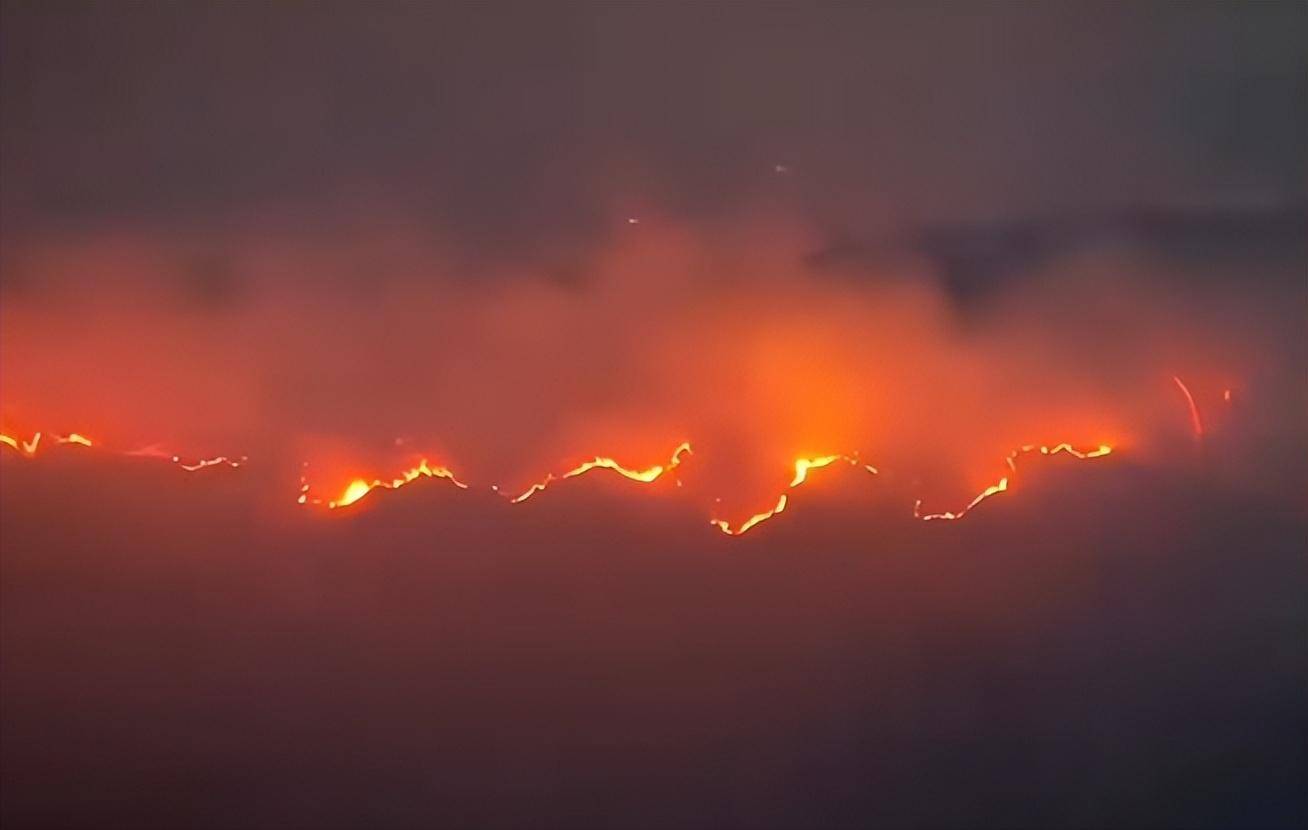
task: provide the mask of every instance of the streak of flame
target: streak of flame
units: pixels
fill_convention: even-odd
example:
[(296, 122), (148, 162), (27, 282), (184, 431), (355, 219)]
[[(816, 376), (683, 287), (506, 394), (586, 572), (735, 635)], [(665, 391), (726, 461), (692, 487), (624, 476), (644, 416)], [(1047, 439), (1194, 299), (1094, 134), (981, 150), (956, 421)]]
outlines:
[(422, 459), (416, 466), (403, 471), (397, 476), (389, 480), (355, 478), (345, 487), (341, 495), (335, 500), (324, 500), (310, 496), (310, 486), (305, 478), (301, 477), (301, 487), (297, 502), (301, 504), (325, 505), (331, 509), (349, 506), (357, 502), (374, 489), (397, 489), (420, 478), (435, 478), (448, 480), (460, 489), (467, 489), (467, 485), (457, 479), (451, 470), (443, 466), (431, 466), (426, 459)]
[[(25, 440), (20, 437), (0, 433), (0, 444), (8, 446), (30, 457), (35, 455), (41, 442), (43, 435), (42, 431), (36, 431), (30, 439)], [(91, 440), (76, 432), (65, 435), (51, 434), (49, 439), (56, 444), (72, 444), (90, 447), (94, 444)]]
[[(302, 476), (297, 502), (301, 504), (324, 505), (330, 509), (346, 507), (358, 502), (374, 489), (397, 489), (421, 478), (446, 479), (461, 489), (469, 489), (448, 467), (432, 465), (425, 458), (415, 466), (405, 470), (389, 480), (356, 478), (348, 483), (338, 498), (325, 500), (311, 495), (308, 480)], [(649, 484), (681, 464), (683, 456), (692, 452), (690, 442), (684, 442), (675, 449), (667, 463), (643, 469), (628, 468), (610, 457), (598, 456), (558, 475), (552, 474), (516, 496), (505, 496), (513, 505), (525, 501), (554, 482), (576, 477), (598, 469), (610, 470), (632, 481)], [(1092, 449), (1078, 449), (1068, 442), (1054, 445), (1024, 445), (1010, 452), (1003, 460), (1011, 472), (1017, 472), (1017, 459), (1033, 452), (1045, 456), (1064, 454), (1083, 460), (1109, 455), (1113, 451), (1109, 445), (1102, 444)], [(876, 475), (879, 469), (861, 461), (856, 454), (832, 454), (795, 460), (793, 475), (785, 490), (791, 490), (807, 482), (811, 472), (842, 461)], [(240, 467), (247, 459), (220, 456), (189, 461), (152, 445), (145, 448), (118, 453), (127, 456), (161, 458), (191, 473), (212, 466)], [(1010, 488), (1010, 478), (1004, 475), (994, 484), (988, 486), (958, 511), (921, 513), (922, 500), (914, 502), (913, 517), (926, 521), (961, 519), (983, 501)], [(711, 518), (709, 523), (728, 536), (739, 536), (786, 510), (789, 492), (782, 492), (771, 509), (753, 515), (734, 526), (725, 519)], [(42, 445), (43, 432), (37, 431), (28, 439), (0, 432), (0, 443), (28, 458), (34, 457)], [(78, 433), (50, 434), (46, 444), (98, 447), (92, 440)], [(1193, 401), (1183, 382), (1173, 378), (1189, 400), (1196, 427), (1196, 436), (1203, 433)]]
[[(1009, 453), (1004, 461), (1011, 471), (1016, 472), (1017, 468), (1016, 462), (1018, 458), (1029, 453), (1037, 452), (1041, 455), (1048, 456), (1064, 453), (1081, 460), (1097, 458), (1111, 454), (1112, 448), (1106, 444), (1090, 450), (1079, 450), (1067, 443), (1061, 443), (1051, 447), (1044, 445), (1025, 445)], [(982, 502), (994, 495), (1005, 492), (1009, 489), (1010, 481), (1008, 476), (1003, 476), (996, 483), (985, 488), (965, 506), (957, 511), (946, 511), (938, 513), (921, 513), (921, 499), (915, 501), (913, 517), (926, 521), (960, 519)]]
[[(598, 457), (583, 463), (560, 475), (549, 474), (542, 480), (516, 496), (504, 496), (517, 505), (544, 490), (553, 482), (567, 479), (582, 475), (596, 469), (606, 469), (611, 470), (630, 480), (642, 483), (651, 483), (680, 464), (683, 455), (692, 453), (690, 442), (683, 442), (675, 449), (667, 465), (657, 465), (641, 470), (628, 468), (609, 457)], [(492, 489), (500, 493), (498, 485), (492, 485)]]
[(233, 468), (238, 468), (248, 461), (246, 456), (233, 457), (223, 456), (217, 456), (209, 458), (201, 458), (190, 461), (185, 460), (180, 456), (162, 449), (155, 445), (122, 453), (128, 456), (157, 458), (164, 459), (178, 466), (185, 471), (192, 472), (213, 466), (227, 466)]
[(779, 495), (776, 506), (768, 511), (756, 514), (743, 521), (740, 525), (733, 529), (728, 521), (719, 519), (710, 519), (710, 524), (718, 528), (725, 534), (732, 536), (739, 536), (761, 523), (781, 513), (785, 510), (788, 501), (786, 492)]
[[(188, 460), (152, 445), (142, 449), (127, 451), (113, 451), (114, 454), (132, 457), (144, 457), (164, 459), (186, 471), (193, 472), (211, 466), (225, 466), (237, 468), (248, 460), (245, 456), (235, 457), (221, 456)], [(7, 446), (29, 458), (36, 457), (45, 433), (37, 431), (28, 439), (0, 432), (0, 445)], [(75, 445), (105, 450), (105, 448), (80, 433), (73, 432), (65, 435), (51, 433), (45, 445)]]
[[(338, 498), (326, 500), (312, 496), (307, 477), (301, 476), (298, 504), (326, 505), (332, 509), (354, 505), (374, 489), (397, 489), (420, 478), (446, 479), (462, 490), (468, 488), (448, 467), (431, 465), (425, 458), (390, 480), (355, 478), (348, 483)], [(628, 468), (611, 457), (598, 456), (558, 475), (551, 473), (516, 496), (505, 495), (496, 484), (490, 487), (514, 504), (521, 503), (547, 488), (551, 483), (576, 477), (597, 469), (611, 470), (632, 481), (649, 484), (679, 466), (684, 455), (693, 453), (690, 442), (683, 442), (675, 448), (668, 462), (643, 469)], [(738, 536), (785, 511), (788, 504), (788, 492), (806, 482), (812, 472), (842, 461), (876, 475), (879, 469), (862, 461), (854, 454), (833, 454), (794, 460), (794, 475), (771, 509), (753, 515), (734, 526), (727, 519), (711, 518), (709, 523), (728, 536)], [(79, 432), (60, 434), (37, 431), (26, 439), (17, 434), (0, 432), (0, 444), (27, 458), (34, 458), (42, 446), (74, 445), (105, 450), (102, 446)], [(1018, 471), (1018, 458), (1035, 453), (1044, 456), (1065, 454), (1080, 460), (1099, 458), (1113, 453), (1112, 447), (1103, 443), (1091, 449), (1078, 449), (1068, 442), (1052, 445), (1025, 444), (1009, 452), (1003, 461), (1012, 475)], [(215, 466), (240, 467), (247, 461), (246, 457), (217, 456), (189, 461), (155, 444), (135, 450), (115, 452), (120, 455), (163, 459), (190, 473)], [(1010, 476), (1005, 475), (981, 491), (963, 507), (955, 511), (922, 513), (922, 499), (914, 501), (913, 516), (924, 521), (959, 520), (987, 499), (1010, 490)], [(1195, 438), (1203, 438), (1204, 426), (1197, 404), (1189, 388), (1178, 375), (1171, 378), (1186, 400)], [(1233, 392), (1228, 388), (1223, 390), (1223, 400), (1230, 403)]]
[[(808, 478), (809, 471), (824, 468), (838, 461), (843, 461), (855, 466), (861, 466), (868, 472), (875, 475), (879, 471), (873, 466), (860, 463), (856, 455), (833, 454), (811, 458), (797, 458), (794, 463), (794, 474), (787, 488), (792, 489), (804, 483)], [(778, 498), (776, 505), (770, 510), (755, 514), (742, 522), (734, 528), (727, 520), (711, 518), (709, 523), (726, 534), (732, 536), (739, 536), (761, 523), (783, 512), (786, 508), (788, 499), (787, 494), (783, 492)]]
[[(1199, 410), (1194, 398), (1189, 389), (1179, 376), (1173, 376), (1173, 381), (1183, 394), (1187, 403), (1191, 420), (1192, 428), (1194, 434), (1197, 439), (1203, 438), (1204, 432), (1204, 427)], [(1228, 389), (1224, 397), (1229, 402), (1229, 390)]]

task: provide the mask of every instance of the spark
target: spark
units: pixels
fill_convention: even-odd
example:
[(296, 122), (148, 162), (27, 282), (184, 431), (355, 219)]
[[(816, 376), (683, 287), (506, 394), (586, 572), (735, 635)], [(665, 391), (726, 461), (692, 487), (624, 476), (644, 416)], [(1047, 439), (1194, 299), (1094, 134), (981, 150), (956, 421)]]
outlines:
[(1204, 428), (1200, 414), (1196, 403), (1187, 385), (1177, 376), (1173, 376), (1173, 380), (1184, 396), (1188, 405), (1192, 427), (1196, 439), (1202, 439), (1204, 432)]
[[(641, 470), (632, 469), (625, 467), (612, 458), (598, 456), (560, 475), (547, 474), (546, 478), (532, 485), (516, 497), (508, 497), (511, 503), (518, 504), (544, 490), (553, 482), (579, 476), (596, 469), (606, 469), (611, 470), (628, 479), (642, 483), (650, 483), (656, 480), (666, 472), (675, 468), (680, 464), (683, 455), (692, 453), (691, 445), (687, 442), (682, 442), (674, 451), (667, 465), (657, 465)], [(500, 489), (496, 484), (491, 488), (498, 493)]]

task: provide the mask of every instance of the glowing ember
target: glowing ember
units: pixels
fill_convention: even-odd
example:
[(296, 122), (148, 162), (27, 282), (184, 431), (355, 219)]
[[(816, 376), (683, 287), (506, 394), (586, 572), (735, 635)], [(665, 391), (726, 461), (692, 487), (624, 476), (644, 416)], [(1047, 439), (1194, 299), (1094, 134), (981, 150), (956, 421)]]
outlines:
[(190, 460), (186, 460), (182, 457), (167, 451), (156, 445), (151, 445), (143, 448), (122, 453), (127, 456), (157, 458), (166, 460), (178, 466), (185, 471), (192, 472), (213, 466), (226, 466), (237, 469), (249, 459), (245, 456), (236, 457), (220, 456)]

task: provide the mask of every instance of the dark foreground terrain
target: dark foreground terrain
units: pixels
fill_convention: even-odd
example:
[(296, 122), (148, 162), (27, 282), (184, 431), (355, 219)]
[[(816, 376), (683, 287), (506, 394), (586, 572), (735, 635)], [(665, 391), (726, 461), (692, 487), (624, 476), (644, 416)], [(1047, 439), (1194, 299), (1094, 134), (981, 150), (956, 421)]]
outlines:
[(269, 511), (254, 469), (187, 475), (167, 467), (70, 453), (36, 460), (0, 458), (3, 822), (4, 828), (629, 827), (1302, 827), (1307, 818), (1305, 515), (1301, 492), (1278, 497), (1231, 484), (1200, 466), (1167, 472), (1122, 461), (1090, 467), (1050, 463), (961, 523), (915, 524), (898, 501), (848, 496), (837, 476), (783, 517), (736, 541), (721, 537), (675, 499), (641, 499), (615, 479), (580, 480), (519, 508), (430, 482), (385, 495), (353, 517)]

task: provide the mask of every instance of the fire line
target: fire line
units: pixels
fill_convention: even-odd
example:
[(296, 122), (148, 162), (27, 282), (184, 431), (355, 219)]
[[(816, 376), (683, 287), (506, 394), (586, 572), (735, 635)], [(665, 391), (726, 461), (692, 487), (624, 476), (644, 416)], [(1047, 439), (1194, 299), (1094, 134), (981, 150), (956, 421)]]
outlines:
[[(301, 476), (297, 503), (324, 506), (333, 510), (354, 505), (375, 489), (395, 490), (421, 478), (446, 479), (460, 489), (470, 489), (448, 467), (431, 464), (425, 459), (390, 479), (353, 478), (335, 499), (326, 499), (312, 495), (307, 476)], [(560, 474), (551, 474), (515, 496), (504, 494), (496, 484), (490, 487), (513, 504), (520, 504), (557, 482), (580, 476), (595, 470), (609, 470), (637, 483), (652, 483), (680, 465), (684, 456), (693, 452), (690, 443), (684, 442), (675, 448), (668, 462), (643, 469), (628, 468), (610, 457), (598, 456)], [(792, 477), (772, 508), (755, 514), (734, 525), (726, 519), (710, 518), (709, 523), (728, 536), (739, 536), (784, 512), (789, 504), (789, 492), (807, 482), (813, 472), (843, 462), (874, 475), (879, 473), (878, 467), (863, 463), (855, 452), (796, 459)], [(27, 458), (35, 458), (42, 447), (69, 445), (105, 449), (80, 433), (59, 434), (36, 432), (28, 439), (0, 432), (0, 443)], [(216, 466), (239, 468), (247, 461), (245, 457), (219, 456), (188, 461), (155, 445), (116, 454), (125, 456), (159, 458), (191, 473)], [(1003, 461), (1012, 473), (1016, 473), (1018, 459), (1029, 454), (1048, 456), (1066, 454), (1080, 460), (1093, 459), (1108, 455), (1114, 450), (1105, 443), (1091, 449), (1078, 449), (1068, 442), (1054, 445), (1024, 445), (1010, 452)], [(922, 513), (920, 498), (913, 505), (913, 517), (926, 521), (961, 519), (986, 499), (1010, 489), (1010, 477), (1006, 475), (982, 491), (958, 511)], [(1185, 388), (1178, 378), (1178, 387)]]
[(513, 504), (521, 503), (547, 488), (552, 482), (564, 480), (582, 475), (596, 469), (609, 469), (630, 480), (642, 483), (651, 483), (667, 472), (679, 466), (683, 455), (692, 453), (690, 442), (683, 442), (675, 449), (667, 465), (656, 465), (643, 470), (636, 470), (625, 467), (610, 457), (597, 457), (557, 476), (551, 473), (542, 480), (516, 496), (509, 496), (502, 493), (498, 485), (492, 485), (492, 490), (505, 496)]

